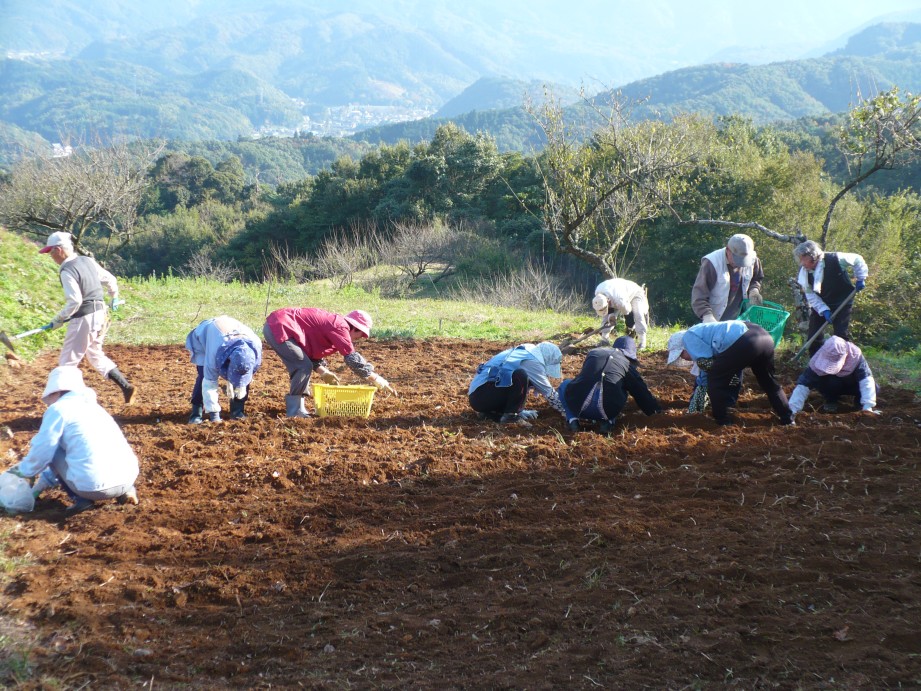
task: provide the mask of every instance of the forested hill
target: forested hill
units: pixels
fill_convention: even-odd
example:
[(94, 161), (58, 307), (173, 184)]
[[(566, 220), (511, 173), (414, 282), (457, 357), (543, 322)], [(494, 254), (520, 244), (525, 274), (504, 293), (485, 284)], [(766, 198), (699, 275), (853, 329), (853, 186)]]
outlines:
[[(921, 92), (921, 23), (877, 24), (853, 36), (844, 48), (819, 58), (780, 62), (757, 66), (721, 63), (681, 69), (628, 84), (618, 89), (627, 100), (638, 102), (633, 111), (635, 118), (656, 117), (669, 118), (680, 112), (697, 112), (715, 115), (740, 115), (760, 124), (842, 112), (858, 100), (859, 95), (867, 96), (897, 85), (904, 91)], [(404, 139), (412, 142), (430, 139), (436, 128), (447, 121), (453, 121), (470, 131), (485, 131), (495, 137), (501, 150), (528, 150), (539, 143), (534, 125), (521, 106), (502, 110), (486, 111), (479, 108), (448, 118), (434, 118), (370, 129), (355, 135), (356, 139), (372, 143), (392, 143)], [(471, 103), (463, 94), (454, 101)]]

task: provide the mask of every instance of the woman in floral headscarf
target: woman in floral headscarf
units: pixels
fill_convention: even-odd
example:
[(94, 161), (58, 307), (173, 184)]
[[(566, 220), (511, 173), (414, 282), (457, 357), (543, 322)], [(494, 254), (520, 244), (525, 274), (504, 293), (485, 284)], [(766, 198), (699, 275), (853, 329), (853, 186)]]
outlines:
[(801, 411), (808, 397), (810, 390), (817, 389), (825, 400), (823, 412), (836, 412), (838, 407), (838, 399), (844, 395), (856, 397), (863, 411), (879, 415), (876, 405), (877, 387), (869, 366), (860, 348), (838, 336), (831, 336), (810, 360), (808, 367), (803, 371), (789, 400), (791, 411), (794, 415)]
[(530, 388), (536, 389), (557, 412), (563, 413), (563, 406), (548, 377), (561, 378), (562, 354), (558, 346), (549, 342), (543, 342), (536, 345), (528, 343), (503, 351), (479, 366), (468, 390), (468, 398), (472, 408), (484, 416), (502, 423), (516, 423), (523, 426), (530, 426), (529, 420), (537, 418), (537, 411), (523, 409)]

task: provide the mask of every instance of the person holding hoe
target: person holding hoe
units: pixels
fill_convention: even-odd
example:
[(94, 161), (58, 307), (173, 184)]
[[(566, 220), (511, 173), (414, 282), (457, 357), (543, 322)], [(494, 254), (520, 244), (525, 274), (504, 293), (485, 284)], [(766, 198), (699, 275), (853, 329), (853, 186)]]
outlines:
[(337, 352), (343, 355), (346, 364), (354, 373), (379, 389), (385, 390), (396, 395), (396, 391), (385, 378), (375, 372), (373, 365), (365, 360), (355, 349), (353, 343), (356, 339), (369, 338), (373, 320), (366, 311), (355, 310), (343, 316), (316, 308), (300, 308), (288, 307), (276, 310), (269, 314), (263, 329), (263, 335), (267, 343), (280, 357), (288, 370), (290, 381), (289, 393), (286, 397), (286, 416), (297, 418), (308, 418), (310, 414), (305, 407), (303, 399), (307, 393), (311, 376), (315, 370), (326, 384), (339, 384), (339, 378), (327, 367), (326, 357)]
[(619, 317), (624, 317), (626, 329), (635, 334), (640, 351), (645, 348), (648, 325), (649, 307), (645, 288), (631, 281), (620, 278), (613, 278), (602, 282), (596, 287), (592, 307), (602, 320), (601, 327), (602, 346), (607, 346), (610, 333), (614, 328)]
[(136, 390), (103, 351), (103, 343), (108, 326), (107, 306), (104, 297), (103, 288), (109, 294), (111, 310), (116, 311), (122, 302), (118, 297), (118, 286), (115, 277), (90, 257), (75, 254), (71, 233), (57, 231), (49, 236), (45, 245), (39, 252), (50, 256), (60, 267), (60, 277), (66, 301), (64, 305), (44, 329), (57, 329), (67, 323), (67, 331), (59, 358), (59, 366), (77, 366), (85, 356), (93, 367), (105, 378), (112, 380), (121, 389), (125, 404), (133, 403)]
[[(853, 253), (825, 253), (815, 241), (807, 241), (798, 245), (792, 252), (800, 265), (798, 282), (810, 307), (807, 341), (818, 333), (827, 323), (832, 325), (834, 335), (846, 341), (850, 340), (849, 328), (852, 312), (854, 294), (864, 289), (869, 272), (867, 264), (861, 255)], [(809, 356), (815, 355), (822, 346), (822, 338), (816, 338), (809, 346)], [(855, 284), (851, 283), (848, 270), (853, 273)]]
[(219, 388), (218, 383), (220, 377), (224, 377), (230, 385), (228, 395), (230, 399), (229, 412), (231, 419), (245, 419), (245, 404), (249, 395), (249, 384), (262, 362), (262, 342), (247, 325), (225, 315), (203, 321), (187, 335), (185, 346), (191, 355), (191, 362), (196, 365), (197, 375), (191, 397), (192, 409), (189, 424), (201, 424), (205, 413), (210, 422), (220, 422)]

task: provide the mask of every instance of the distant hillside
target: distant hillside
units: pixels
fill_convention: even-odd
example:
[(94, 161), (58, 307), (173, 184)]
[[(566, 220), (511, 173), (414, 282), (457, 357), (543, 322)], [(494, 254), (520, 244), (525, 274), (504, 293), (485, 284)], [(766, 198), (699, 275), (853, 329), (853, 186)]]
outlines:
[[(634, 118), (660, 117), (667, 119), (681, 112), (697, 112), (714, 116), (739, 114), (762, 124), (847, 111), (859, 94), (868, 95), (898, 85), (904, 92), (921, 93), (921, 24), (903, 23), (872, 26), (852, 37), (844, 48), (825, 57), (755, 66), (735, 64), (712, 64), (678, 70), (628, 84), (616, 90), (625, 98), (638, 104), (633, 109)], [(519, 107), (500, 111), (468, 113), (448, 118), (471, 132), (484, 131), (493, 135), (502, 149), (528, 150), (537, 140), (535, 130)], [(354, 137), (367, 142), (394, 142), (401, 139), (415, 141), (433, 131), (445, 118), (404, 123), (365, 131)], [(608, 98), (612, 92), (601, 92), (596, 98)]]
[(211, 70), (186, 77), (167, 77), (153, 70), (118, 61), (48, 60), (0, 60), (0, 78), (5, 86), (0, 106), (0, 120), (38, 134), (51, 141), (59, 141), (62, 135), (101, 134), (136, 134), (140, 136), (191, 139), (226, 139), (252, 133), (264, 125), (297, 127), (302, 120), (300, 109), (292, 99), (248, 73), (232, 69)]
[(579, 98), (578, 90), (562, 85), (536, 81), (527, 82), (503, 77), (485, 77), (476, 81), (457, 96), (445, 103), (431, 118), (436, 119), (450, 118), (474, 111), (499, 110), (520, 107), (527, 97), (536, 102), (543, 102), (546, 86), (556, 98), (567, 104), (575, 102)]

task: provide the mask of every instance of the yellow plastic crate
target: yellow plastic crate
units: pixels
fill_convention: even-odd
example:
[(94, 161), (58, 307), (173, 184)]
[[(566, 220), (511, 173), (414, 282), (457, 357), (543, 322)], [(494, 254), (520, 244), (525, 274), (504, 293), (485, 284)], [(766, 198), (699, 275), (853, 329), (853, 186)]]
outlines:
[(312, 385), (313, 389), (314, 403), (319, 417), (369, 417), (376, 387), (360, 385), (331, 385), (316, 383)]

